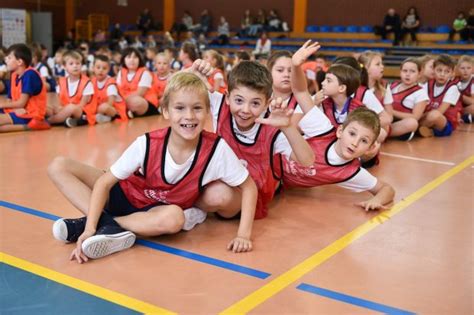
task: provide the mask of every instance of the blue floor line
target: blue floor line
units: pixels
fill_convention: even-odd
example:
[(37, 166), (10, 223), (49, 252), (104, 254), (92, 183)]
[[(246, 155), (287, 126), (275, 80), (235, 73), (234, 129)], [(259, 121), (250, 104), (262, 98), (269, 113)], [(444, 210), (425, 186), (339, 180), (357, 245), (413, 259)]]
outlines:
[(342, 302), (369, 309), (380, 312), (385, 314), (396, 315), (410, 315), (417, 314), (412, 312), (377, 303), (352, 296), (322, 288), (311, 285), (309, 284), (303, 283), (299, 285), (298, 284), (297, 289), (318, 295)]
[[(271, 274), (269, 273), (246, 267), (221, 260), (172, 247), (162, 244), (145, 240), (139, 239), (136, 243), (155, 250), (164, 252), (210, 265), (243, 274), (261, 279), (267, 279)], [(60, 218), (60, 217), (34, 209), (11, 203), (6, 201), (0, 200), (0, 206), (36, 216), (54, 221)]]

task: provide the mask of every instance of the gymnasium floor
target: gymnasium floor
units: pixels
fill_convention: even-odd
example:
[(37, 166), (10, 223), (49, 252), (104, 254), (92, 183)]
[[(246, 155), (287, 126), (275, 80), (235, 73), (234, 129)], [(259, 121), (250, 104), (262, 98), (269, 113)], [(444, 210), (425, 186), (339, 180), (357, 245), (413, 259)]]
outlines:
[(397, 192), (395, 203), (390, 211), (367, 213), (353, 205), (369, 196), (365, 193), (356, 194), (334, 187), (288, 191), (276, 198), (267, 219), (256, 221), (253, 229), (254, 251), (235, 255), (224, 248), (237, 231), (237, 221), (218, 221), (213, 216), (191, 231), (139, 241), (132, 249), (82, 265), (68, 259), (73, 246), (57, 242), (51, 235), (52, 222), (59, 217), (80, 217), (80, 213), (71, 206), (47, 178), (46, 167), (56, 155), (64, 155), (103, 168), (108, 167), (139, 134), (167, 125), (161, 116), (133, 120), (126, 124), (115, 123), (72, 129), (58, 127), (48, 131), (5, 134), (0, 135), (0, 314), (126, 314), (130, 313), (229, 314), (412, 314), (473, 314), (473, 194), (474, 130), (472, 125), (464, 126), (450, 138), (434, 139), (415, 139), (409, 143), (393, 141), (384, 145), (381, 165), (373, 169), (373, 173), (394, 186)]

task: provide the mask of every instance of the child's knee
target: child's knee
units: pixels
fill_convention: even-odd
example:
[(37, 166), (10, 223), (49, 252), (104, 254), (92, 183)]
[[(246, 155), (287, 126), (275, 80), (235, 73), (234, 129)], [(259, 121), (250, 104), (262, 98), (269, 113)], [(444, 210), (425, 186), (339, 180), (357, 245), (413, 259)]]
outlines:
[(221, 182), (214, 182), (209, 185), (205, 190), (202, 196), (202, 201), (207, 205), (213, 208), (225, 205), (232, 201), (232, 188)]
[(433, 111), (428, 112), (426, 118), (429, 122), (436, 122), (439, 118), (443, 116), (440, 112), (436, 110), (431, 110)]
[(47, 170), (49, 177), (53, 179), (57, 174), (63, 173), (66, 171), (68, 162), (68, 158), (67, 158), (63, 156), (58, 156), (53, 159), (53, 160), (49, 165)]
[(166, 209), (166, 212), (160, 218), (157, 223), (160, 227), (160, 230), (170, 234), (180, 232), (184, 224), (185, 220), (183, 210), (179, 206), (171, 205)]
[(415, 131), (417, 130), (419, 125), (418, 121), (414, 118), (408, 118), (405, 120), (405, 124), (408, 131)]

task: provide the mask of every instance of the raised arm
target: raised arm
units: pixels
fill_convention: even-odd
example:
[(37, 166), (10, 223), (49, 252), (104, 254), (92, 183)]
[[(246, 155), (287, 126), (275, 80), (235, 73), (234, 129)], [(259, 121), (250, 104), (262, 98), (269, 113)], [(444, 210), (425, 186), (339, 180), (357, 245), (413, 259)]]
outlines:
[(309, 56), (319, 50), (320, 46), (318, 42), (311, 43), (311, 40), (308, 40), (292, 57), (291, 83), (292, 91), (302, 109), (305, 114), (310, 111), (314, 105), (311, 96), (308, 91), (307, 86), (306, 78), (304, 72), (300, 66), (306, 61)]

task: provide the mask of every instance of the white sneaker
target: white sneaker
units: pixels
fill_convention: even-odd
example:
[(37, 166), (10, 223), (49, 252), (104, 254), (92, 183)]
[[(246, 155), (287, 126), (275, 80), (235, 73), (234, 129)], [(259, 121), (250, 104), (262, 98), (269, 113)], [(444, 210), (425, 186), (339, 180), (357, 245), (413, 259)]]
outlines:
[(111, 117), (103, 114), (98, 113), (97, 115), (96, 113), (96, 122), (100, 124), (100, 123), (104, 123), (109, 122), (113, 119)]
[(135, 234), (129, 231), (113, 234), (101, 234), (92, 236), (85, 240), (82, 244), (82, 249), (85, 255), (91, 259), (95, 259), (103, 257), (114, 253), (120, 251), (130, 248), (135, 242), (136, 238)]
[(200, 224), (204, 222), (207, 216), (207, 212), (204, 211), (196, 207), (192, 207), (185, 210), (184, 211), (185, 221), (182, 229), (186, 231), (188, 231), (192, 229), (198, 224)]

